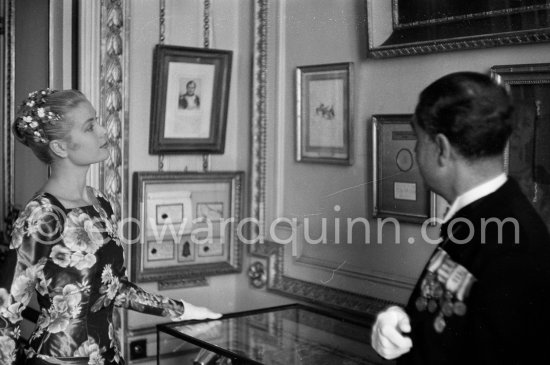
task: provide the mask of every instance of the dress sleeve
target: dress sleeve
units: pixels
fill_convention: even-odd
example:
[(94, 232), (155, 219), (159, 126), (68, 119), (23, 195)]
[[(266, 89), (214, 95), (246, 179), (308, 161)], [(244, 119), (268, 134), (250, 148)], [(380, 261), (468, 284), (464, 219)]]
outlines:
[(173, 299), (159, 295), (149, 293), (129, 281), (125, 277), (120, 279), (119, 291), (115, 299), (115, 305), (120, 306), (147, 314), (162, 316), (175, 320), (184, 314), (184, 305), (182, 301), (177, 301)]
[(22, 317), (21, 313), (28, 305), (35, 291), (42, 295), (46, 295), (49, 282), (45, 277), (43, 270), (51, 251), (51, 247), (61, 239), (62, 225), (58, 207), (54, 205), (45, 197), (37, 197), (28, 203), (14, 224), (10, 248), (17, 251), (17, 260), (12, 284), (9, 293), (5, 288), (0, 289), (0, 363), (9, 365), (15, 363), (18, 350), (18, 340), (20, 332), (19, 328)]
[[(184, 314), (184, 302), (176, 300), (159, 295), (146, 292), (138, 286), (128, 280), (125, 274), (125, 270), (122, 266), (119, 270), (108, 263), (103, 269), (101, 276), (102, 285), (100, 289), (101, 298), (92, 305), (91, 311), (96, 311), (103, 307), (107, 306), (113, 301), (115, 306), (122, 307), (147, 314), (168, 317), (175, 320)], [(105, 213), (99, 212), (111, 228), (107, 231), (117, 231), (116, 227), (116, 221), (112, 207), (106, 197), (98, 190), (92, 188), (92, 192), (98, 200)]]

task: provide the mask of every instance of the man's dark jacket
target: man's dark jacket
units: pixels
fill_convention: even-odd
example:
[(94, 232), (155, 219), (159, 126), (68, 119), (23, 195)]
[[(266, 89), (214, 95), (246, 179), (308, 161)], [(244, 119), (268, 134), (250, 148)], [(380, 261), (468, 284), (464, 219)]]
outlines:
[[(417, 305), (422, 292), (422, 282), (426, 272), (426, 268), (412, 294), (406, 309), (411, 319), (413, 348), (398, 360), (398, 364), (469, 364), (550, 364), (550, 238), (546, 226), (514, 180), (510, 178), (500, 189), (463, 208), (441, 228), (442, 242), (439, 247), (445, 251), (453, 261), (467, 269), (475, 278), (467, 298), (463, 301), (466, 305), (466, 314), (444, 316), (445, 328), (438, 334), (435, 323), (440, 307), (432, 312)], [(502, 222), (502, 235), (499, 239), (498, 224), (491, 222), (492, 217)], [(516, 244), (516, 226), (519, 239)], [(483, 230), (483, 221), (487, 222)]]

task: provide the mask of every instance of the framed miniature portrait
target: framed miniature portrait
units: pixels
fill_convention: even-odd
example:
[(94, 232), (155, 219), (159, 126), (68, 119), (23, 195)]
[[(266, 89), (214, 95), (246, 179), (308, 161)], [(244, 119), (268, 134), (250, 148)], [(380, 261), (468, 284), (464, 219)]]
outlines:
[(416, 137), (411, 125), (412, 115), (395, 114), (397, 115), (372, 115), (373, 133), (373, 216), (378, 217), (394, 217), (400, 220), (417, 223), (421, 223), (430, 218), (435, 217), (436, 195), (425, 186), (415, 159), (415, 151)]
[(296, 119), (297, 161), (304, 162), (328, 163), (348, 165), (352, 165), (352, 146), (351, 142), (352, 114), (352, 89), (350, 85), (352, 79), (353, 63), (348, 63), (330, 64), (298, 67), (296, 73), (297, 96), (296, 107), (297, 115)]
[(202, 277), (241, 271), (241, 245), (236, 231), (241, 218), (243, 194), (242, 194), (243, 172), (215, 172), (199, 173), (177, 172), (147, 172), (134, 172), (134, 187), (132, 237), (132, 273), (134, 280), (140, 282), (169, 280)]
[(151, 112), (151, 130), (149, 152), (153, 154), (176, 153), (223, 153), (224, 151), (231, 72), (232, 51), (224, 50), (158, 45), (154, 49)]

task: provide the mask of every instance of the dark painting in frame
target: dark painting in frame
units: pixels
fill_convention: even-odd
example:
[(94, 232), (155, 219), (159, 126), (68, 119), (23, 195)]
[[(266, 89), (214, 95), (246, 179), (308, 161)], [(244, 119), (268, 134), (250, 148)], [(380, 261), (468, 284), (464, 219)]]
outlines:
[(392, 217), (402, 221), (422, 224), (426, 221), (436, 217), (436, 195), (428, 189), (424, 183), (415, 159), (416, 136), (411, 125), (412, 115), (407, 114), (372, 115), (373, 141), (373, 217)]
[(508, 87), (514, 104), (514, 114), (513, 119), (516, 125), (506, 149), (504, 163), (506, 172), (518, 182), (523, 192), (541, 215), (550, 230), (550, 149), (548, 143), (550, 139), (550, 63), (536, 64), (499, 65), (491, 67), (491, 74), (494, 79)]
[(499, 0), (461, 1), (451, 0), (388, 0), (384, 1), (374, 0), (366, 0), (367, 12), (367, 30), (368, 56), (376, 58), (403, 56), (468, 49), (545, 42), (550, 40), (550, 3), (544, 0), (509, 1)]
[[(189, 172), (137, 171), (133, 175), (132, 234), (132, 277), (136, 282), (169, 281), (240, 272), (242, 247), (237, 232), (238, 225), (242, 217), (244, 171)], [(212, 205), (221, 209), (210, 222), (208, 217), (196, 215), (201, 211), (199, 206)], [(176, 210), (174, 206), (183, 207)]]
[(153, 154), (184, 153), (205, 153), (220, 154), (224, 152), (231, 73), (232, 51), (212, 49), (184, 47), (158, 44), (154, 49), (149, 152)]

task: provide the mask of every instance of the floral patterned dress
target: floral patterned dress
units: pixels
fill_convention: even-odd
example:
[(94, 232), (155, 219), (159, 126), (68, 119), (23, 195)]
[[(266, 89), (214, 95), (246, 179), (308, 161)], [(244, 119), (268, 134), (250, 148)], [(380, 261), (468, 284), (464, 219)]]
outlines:
[[(128, 281), (125, 275), (123, 247), (117, 235), (117, 224), (110, 204), (100, 192), (89, 187), (87, 192), (93, 204), (68, 210), (51, 194), (43, 193), (34, 197), (27, 205), (15, 223), (12, 238), (11, 248), (17, 250), (17, 263), (10, 293), (0, 288), (0, 364), (11, 365), (15, 363), (17, 353), (23, 353), (30, 364), (85, 364), (94, 365), (123, 364), (120, 343), (113, 324), (113, 306), (123, 307), (146, 313), (165, 316), (175, 319), (184, 313), (183, 303), (160, 296), (147, 293)], [(22, 312), (29, 304), (32, 296), (36, 296), (41, 312), (35, 329), (26, 348), (22, 352), (18, 347)]]

